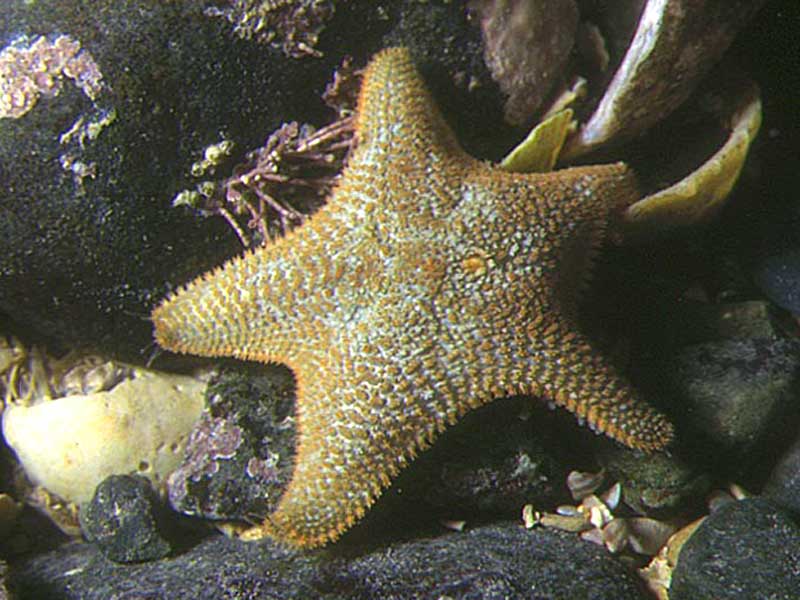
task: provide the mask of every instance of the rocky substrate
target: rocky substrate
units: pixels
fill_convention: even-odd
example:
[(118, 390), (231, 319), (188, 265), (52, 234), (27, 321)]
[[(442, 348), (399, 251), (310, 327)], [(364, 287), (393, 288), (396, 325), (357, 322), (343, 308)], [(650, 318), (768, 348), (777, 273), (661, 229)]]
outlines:
[[(716, 223), (631, 247), (606, 248), (599, 256), (583, 312), (601, 346), (625, 365), (634, 384), (676, 424), (678, 442), (669, 452), (647, 457), (590, 434), (566, 415), (528, 398), (505, 398), (464, 418), (401, 474), (363, 521), (331, 548), (299, 553), (272, 541), (246, 542), (225, 535), (268, 516), (291, 476), (295, 425), (292, 414), (296, 383), (286, 368), (214, 362), (203, 401), (181, 410), (180, 444), (162, 430), (166, 391), (136, 403), (140, 420), (107, 417), (126, 380), (135, 398), (143, 377), (177, 390), (172, 370), (188, 378), (199, 363), (155, 356), (152, 373), (139, 368), (154, 356), (148, 312), (168, 291), (241, 251), (241, 240), (221, 215), (197, 206), (171, 206), (176, 194), (230, 174), (282, 124), (292, 120), (320, 125), (332, 120), (322, 92), (350, 53), (362, 61), (383, 45), (409, 45), (458, 137), (472, 154), (497, 160), (523, 130), (501, 125), (505, 97), (486, 67), (478, 20), (498, 28), (505, 22), (487, 9), (468, 20), (455, 2), (339, 2), (336, 13), (316, 12), (297, 37), (260, 42), (228, 2), (208, 12), (194, 2), (97, 2), (89, 13), (76, 2), (12, 2), (0, 14), (0, 46), (46, 53), (45, 76), (27, 82), (17, 105), (2, 97), (0, 125), (0, 332), (20, 338), (0, 347), (0, 371), (7, 404), (36, 394), (83, 403), (72, 415), (104, 415), (105, 428), (69, 427), (69, 418), (56, 414), (59, 436), (28, 435), (0, 454), (0, 535), (0, 594), (17, 600), (107, 598), (535, 598), (652, 599), (797, 598), (800, 587), (800, 360), (797, 177), (797, 70), (787, 69), (781, 58), (798, 55), (798, 7), (790, 0), (763, 11), (733, 47), (734, 62), (745, 64), (762, 87), (765, 123), (732, 199)], [(32, 487), (12, 453), (84, 473), (77, 488), (58, 488), (68, 499), (52, 495), (53, 479), (67, 469), (51, 469)], [(116, 448), (69, 462), (72, 429), (89, 441)], [(539, 80), (514, 81), (504, 74), (509, 97), (523, 98)], [(107, 476), (100, 459), (125, 453), (124, 474)], [(76, 362), (66, 349), (91, 350), (102, 358)], [(514, 44), (498, 35), (489, 50), (499, 56)], [(594, 2), (577, 3), (592, 19)]]
[(78, 542), (18, 565), (8, 580), (9, 587), (19, 598), (58, 599), (99, 599), (133, 596), (160, 599), (187, 597), (202, 599), (237, 598), (327, 599), (418, 598), (528, 598), (534, 590), (537, 598), (632, 600), (648, 598), (634, 575), (599, 547), (589, 543), (578, 543), (568, 534), (545, 531), (527, 531), (516, 523), (477, 528), (471, 531), (400, 543), (350, 557), (336, 556), (342, 549), (324, 553), (294, 553), (271, 542), (243, 543), (217, 535), (206, 538), (190, 550), (174, 558), (138, 565), (118, 565), (106, 559), (96, 548)]

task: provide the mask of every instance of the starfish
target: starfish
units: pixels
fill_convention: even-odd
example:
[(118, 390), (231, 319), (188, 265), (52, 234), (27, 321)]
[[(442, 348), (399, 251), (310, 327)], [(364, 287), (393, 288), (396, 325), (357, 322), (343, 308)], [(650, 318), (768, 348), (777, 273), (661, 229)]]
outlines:
[(639, 398), (631, 386), (576, 327), (577, 299), (612, 212), (638, 199), (634, 176), (624, 164), (578, 167), (545, 174), (512, 174), (466, 155), (436, 108), (405, 48), (379, 52), (366, 69), (358, 103), (355, 151), (325, 206), (299, 227), (269, 245), (249, 252), (202, 276), (170, 296), (152, 313), (157, 343), (175, 352), (284, 363), (294, 371), (297, 384), (296, 414), (298, 437), (293, 475), (274, 512), (244, 536), (251, 539), (268, 535), (305, 548), (332, 542), (361, 518), (398, 472), (448, 426), (467, 413), (498, 398), (522, 394), (536, 396), (567, 408), (595, 429), (631, 447), (650, 452), (663, 448), (672, 440), (672, 425)]

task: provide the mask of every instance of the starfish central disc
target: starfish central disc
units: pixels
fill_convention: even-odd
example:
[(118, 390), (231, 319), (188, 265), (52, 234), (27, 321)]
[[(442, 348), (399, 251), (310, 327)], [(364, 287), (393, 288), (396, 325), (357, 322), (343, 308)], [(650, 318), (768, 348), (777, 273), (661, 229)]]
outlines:
[(331, 542), (360, 518), (393, 477), (444, 428), (467, 412), (500, 397), (516, 394), (535, 395), (567, 408), (595, 429), (631, 447), (653, 452), (671, 441), (672, 425), (645, 403), (577, 328), (575, 318), (577, 297), (611, 212), (638, 199), (633, 176), (624, 164), (582, 167), (535, 175), (511, 174), (464, 154), (434, 105), (406, 49), (390, 49), (379, 53), (366, 70), (358, 107), (356, 150), (325, 207), (286, 237), (236, 259), (194, 281), (165, 300), (152, 314), (157, 343), (176, 352), (285, 363), (297, 378), (296, 414), (298, 439), (293, 477), (274, 513), (249, 536), (269, 535), (307, 548)]

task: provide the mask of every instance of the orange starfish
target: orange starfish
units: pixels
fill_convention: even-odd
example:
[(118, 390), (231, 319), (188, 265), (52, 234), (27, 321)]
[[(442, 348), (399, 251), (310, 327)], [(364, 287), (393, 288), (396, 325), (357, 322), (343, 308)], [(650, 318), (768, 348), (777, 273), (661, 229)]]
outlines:
[(575, 327), (576, 298), (611, 211), (638, 198), (633, 177), (624, 164), (574, 168), (546, 174), (512, 174), (465, 155), (431, 100), (406, 49), (390, 49), (379, 53), (366, 70), (358, 108), (356, 150), (325, 207), (286, 237), (234, 260), (191, 283), (156, 308), (152, 315), (157, 343), (172, 351), (288, 364), (296, 376), (298, 441), (293, 477), (274, 513), (246, 537), (269, 535), (307, 548), (333, 541), (360, 518), (397, 473), (444, 428), (469, 411), (506, 395), (525, 394), (542, 397), (567, 408), (595, 429), (631, 447), (651, 451), (665, 447), (673, 437), (670, 423), (640, 400), (631, 387)]

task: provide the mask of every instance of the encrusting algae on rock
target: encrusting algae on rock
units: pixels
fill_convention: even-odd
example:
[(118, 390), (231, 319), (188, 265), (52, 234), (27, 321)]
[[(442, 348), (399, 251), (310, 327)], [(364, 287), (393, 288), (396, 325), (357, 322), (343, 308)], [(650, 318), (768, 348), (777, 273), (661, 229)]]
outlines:
[(31, 41), (24, 36), (19, 38), (0, 52), (0, 118), (19, 118), (31, 110), (41, 96), (50, 97), (57, 95), (61, 89), (64, 76), (69, 77), (90, 100), (94, 100), (104, 87), (102, 74), (90, 53), (82, 49), (78, 41), (66, 35), (60, 35), (51, 39), (41, 35)]
[(366, 70), (358, 107), (355, 152), (325, 207), (287, 236), (204, 275), (165, 300), (152, 314), (158, 344), (176, 352), (284, 363), (293, 370), (297, 380), (298, 445), (293, 477), (274, 513), (244, 536), (252, 540), (267, 535), (299, 546), (314, 547), (333, 541), (360, 519), (397, 473), (440, 433), (466, 413), (501, 397), (517, 394), (537, 396), (567, 408), (595, 429), (629, 446), (649, 452), (663, 449), (673, 438), (672, 424), (642, 401), (628, 383), (576, 327), (577, 300), (610, 217), (639, 198), (634, 177), (622, 163), (527, 175), (507, 172), (466, 155), (436, 109), (405, 48), (381, 51)]

